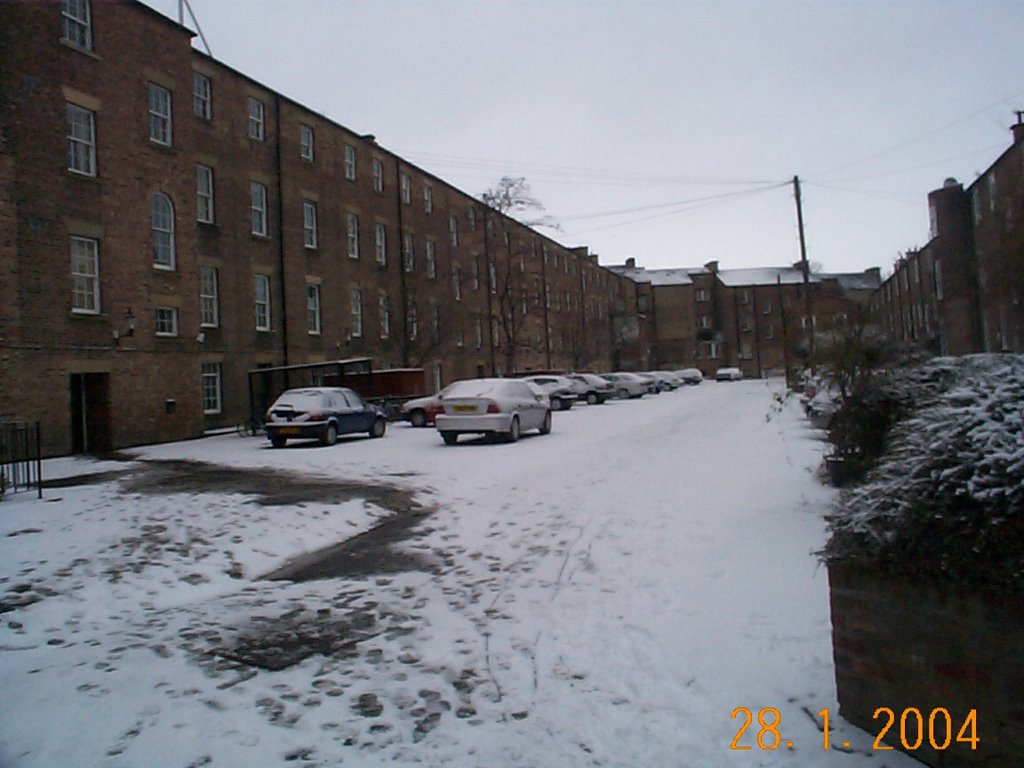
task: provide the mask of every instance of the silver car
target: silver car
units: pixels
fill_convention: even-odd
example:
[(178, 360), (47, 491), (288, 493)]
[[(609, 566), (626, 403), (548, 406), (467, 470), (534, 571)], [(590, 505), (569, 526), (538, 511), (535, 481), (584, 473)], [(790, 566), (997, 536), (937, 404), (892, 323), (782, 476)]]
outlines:
[(615, 390), (616, 395), (619, 399), (634, 398), (638, 398), (649, 392), (649, 385), (647, 381), (633, 373), (627, 372), (601, 373), (601, 376), (611, 382)]
[(551, 408), (547, 398), (534, 392), (525, 381), (513, 379), (484, 378), (456, 382), (447, 389), (443, 402), (444, 412), (435, 418), (435, 425), (446, 445), (455, 445), (460, 434), (486, 434), (501, 435), (509, 442), (515, 442), (523, 431), (537, 429), (540, 434), (549, 434), (552, 425)]
[(595, 374), (585, 373), (571, 374), (567, 377), (578, 383), (580, 390), (580, 397), (589, 405), (599, 404), (610, 398), (615, 396), (615, 389), (611, 382), (604, 378)]
[(540, 374), (524, 377), (523, 380), (539, 387), (548, 396), (552, 410), (568, 410), (579, 398), (577, 383), (563, 376)]

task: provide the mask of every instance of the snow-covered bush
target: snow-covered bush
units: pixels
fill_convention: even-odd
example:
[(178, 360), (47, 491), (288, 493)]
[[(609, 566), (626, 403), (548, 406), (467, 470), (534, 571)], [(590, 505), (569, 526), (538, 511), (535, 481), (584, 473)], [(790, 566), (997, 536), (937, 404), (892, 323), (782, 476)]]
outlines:
[(892, 572), (969, 585), (995, 591), (1024, 592), (1024, 356), (978, 355), (957, 359), (943, 358), (893, 376), (888, 387), (891, 397), (907, 407), (908, 416), (895, 424), (877, 466), (867, 473), (863, 484), (844, 490), (830, 519), (831, 537), (822, 554), (827, 562), (854, 562)]

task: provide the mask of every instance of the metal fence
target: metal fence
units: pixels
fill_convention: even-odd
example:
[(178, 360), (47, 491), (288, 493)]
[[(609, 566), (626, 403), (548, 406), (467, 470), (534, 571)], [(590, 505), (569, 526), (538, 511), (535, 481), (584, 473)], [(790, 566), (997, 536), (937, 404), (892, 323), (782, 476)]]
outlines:
[(10, 493), (37, 489), (38, 497), (42, 499), (41, 446), (39, 421), (33, 424), (20, 422), (0, 422), (0, 496)]

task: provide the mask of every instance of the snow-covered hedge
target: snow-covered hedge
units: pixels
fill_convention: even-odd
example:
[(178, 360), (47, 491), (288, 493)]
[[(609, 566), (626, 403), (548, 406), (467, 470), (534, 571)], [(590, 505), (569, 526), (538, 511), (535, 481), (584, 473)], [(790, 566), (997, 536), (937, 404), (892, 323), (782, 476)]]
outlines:
[(914, 404), (909, 414), (894, 426), (881, 459), (860, 485), (844, 490), (830, 519), (831, 537), (822, 554), (827, 562), (858, 563), (875, 568), (995, 591), (1024, 593), (1024, 356), (978, 355), (956, 359), (944, 358), (896, 375), (890, 384), (901, 400)]

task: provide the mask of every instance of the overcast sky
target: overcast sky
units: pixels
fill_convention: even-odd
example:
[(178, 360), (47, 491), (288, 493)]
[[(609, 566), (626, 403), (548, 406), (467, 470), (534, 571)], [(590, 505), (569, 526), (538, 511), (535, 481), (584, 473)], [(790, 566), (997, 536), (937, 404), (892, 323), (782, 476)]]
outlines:
[[(927, 193), (952, 175), (967, 185), (1010, 145), (1013, 110), (1024, 108), (1024, 69), (1021, 65), (1024, 0), (870, 0), (611, 2), (580, 0), (505, 2), (475, 0), (189, 0), (216, 58), (355, 131), (376, 134), (379, 143), (475, 196), (503, 175), (524, 176), (563, 230), (552, 235), (565, 245), (588, 245), (606, 265), (634, 256), (645, 267), (697, 266), (716, 258), (723, 268), (789, 264), (800, 257), (791, 177), (801, 177), (808, 256), (828, 271), (888, 270), (900, 252), (928, 241)], [(149, 5), (177, 19), (178, 0), (145, 0)]]

